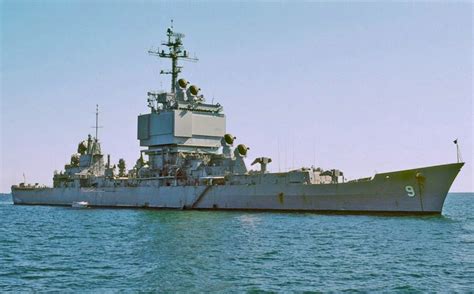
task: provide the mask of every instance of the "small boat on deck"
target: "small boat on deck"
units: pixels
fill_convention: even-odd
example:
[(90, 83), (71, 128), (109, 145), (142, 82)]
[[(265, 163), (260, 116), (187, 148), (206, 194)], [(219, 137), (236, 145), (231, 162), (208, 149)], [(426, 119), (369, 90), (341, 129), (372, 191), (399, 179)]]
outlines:
[(71, 206), (73, 208), (87, 208), (89, 205), (89, 203), (85, 201), (82, 201), (78, 202), (73, 202)]

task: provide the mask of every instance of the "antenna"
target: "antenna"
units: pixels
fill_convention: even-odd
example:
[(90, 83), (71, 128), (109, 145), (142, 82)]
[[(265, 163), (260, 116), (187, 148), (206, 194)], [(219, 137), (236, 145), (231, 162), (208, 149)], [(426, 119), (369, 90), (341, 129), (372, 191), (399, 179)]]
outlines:
[(290, 169), (295, 169), (295, 143), (294, 143), (295, 141), (293, 135), (291, 139), (292, 139), (292, 168)]
[(159, 49), (155, 51), (150, 49), (148, 52), (151, 55), (157, 56), (161, 58), (169, 58), (172, 62), (172, 66), (171, 70), (165, 71), (161, 70), (159, 74), (171, 74), (172, 77), (171, 82), (171, 92), (174, 93), (177, 79), (178, 75), (181, 71), (182, 67), (178, 65), (179, 59), (195, 62), (199, 60), (195, 57), (193, 58), (189, 56), (188, 52), (184, 49), (182, 41), (185, 35), (181, 33), (174, 32), (173, 24), (173, 20), (171, 20), (171, 27), (167, 31), (167, 35), (168, 39), (167, 42), (162, 42), (161, 45), (168, 47), (168, 52)]
[(314, 137), (313, 140), (313, 167), (316, 168), (316, 143)]
[(99, 121), (98, 118), (99, 120), (99, 106), (100, 105), (96, 104), (96, 110), (95, 114), (96, 118), (96, 122), (95, 126), (91, 127), (94, 128), (95, 128), (95, 138), (97, 142), (98, 140), (98, 129), (103, 127), (98, 125)]
[(277, 157), (278, 161), (278, 171), (280, 174), (281, 170), (280, 155), (280, 141), (278, 136), (277, 139), (277, 147), (278, 159)]
[(458, 142), (458, 141), (457, 137), (453, 142), (456, 146), (457, 156), (457, 163), (458, 163), (463, 161), (462, 158)]

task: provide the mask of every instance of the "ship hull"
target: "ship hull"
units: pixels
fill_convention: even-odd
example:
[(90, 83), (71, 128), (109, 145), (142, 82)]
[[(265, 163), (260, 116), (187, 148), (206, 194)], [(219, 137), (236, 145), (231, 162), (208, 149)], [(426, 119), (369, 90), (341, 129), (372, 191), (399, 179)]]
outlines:
[(30, 205), (56, 205), (71, 206), (72, 202), (85, 201), (92, 207), (111, 207), (177, 209), (239, 210), (288, 211), (306, 211), (334, 213), (388, 213), (411, 214), (440, 214), (448, 191), (464, 163), (457, 163), (378, 174), (370, 180), (335, 184), (268, 184), (195, 186), (145, 187), (61, 188), (26, 188), (12, 187), (13, 204)]

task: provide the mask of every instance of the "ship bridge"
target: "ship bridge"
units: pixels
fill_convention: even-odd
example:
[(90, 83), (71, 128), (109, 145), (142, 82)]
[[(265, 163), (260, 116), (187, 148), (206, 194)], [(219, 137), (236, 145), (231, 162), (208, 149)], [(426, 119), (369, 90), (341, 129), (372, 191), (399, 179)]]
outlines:
[(167, 107), (161, 110), (152, 111), (151, 113), (138, 116), (138, 124), (137, 137), (140, 142), (140, 146), (145, 146), (151, 149), (156, 149), (162, 147), (175, 147), (177, 152), (191, 152), (198, 149), (202, 152), (209, 152), (213, 153), (217, 151), (221, 145), (221, 141), (226, 132), (226, 124), (225, 115), (220, 111), (221, 107), (217, 105), (204, 104), (196, 106), (188, 103), (175, 102), (173, 107)]

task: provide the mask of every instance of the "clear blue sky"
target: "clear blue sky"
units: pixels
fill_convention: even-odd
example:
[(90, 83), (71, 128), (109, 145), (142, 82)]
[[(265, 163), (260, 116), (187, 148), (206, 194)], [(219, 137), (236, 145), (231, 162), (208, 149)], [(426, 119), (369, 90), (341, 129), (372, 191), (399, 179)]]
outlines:
[(103, 151), (111, 154), (114, 163), (123, 156), (130, 167), (138, 156), (140, 148), (136, 139), (136, 115), (147, 112), (146, 91), (169, 87), (169, 77), (159, 77), (158, 71), (169, 67), (169, 62), (149, 56), (146, 51), (164, 39), (170, 19), (174, 19), (176, 30), (186, 34), (185, 46), (200, 58), (199, 63), (186, 63), (182, 76), (201, 87), (206, 98), (223, 104), (227, 117), (227, 129), (250, 148), (249, 161), (258, 156), (271, 156), (274, 160), (269, 169), (274, 171), (315, 164), (324, 168), (340, 168), (350, 178), (370, 176), (378, 172), (455, 162), (456, 154), (453, 139), (458, 137), (466, 164), (451, 191), (473, 191), (472, 152), (473, 148), (472, 59), (472, 4), (468, 2), (446, 3), (411, 2), (389, 3), (222, 2), (82, 1), (1, 1), (1, 192), (8, 192), (11, 184), (20, 182), (24, 171), (29, 182), (52, 183), (53, 170), (61, 170), (77, 147), (77, 143), (93, 131), (95, 103), (101, 105), (101, 136)]

